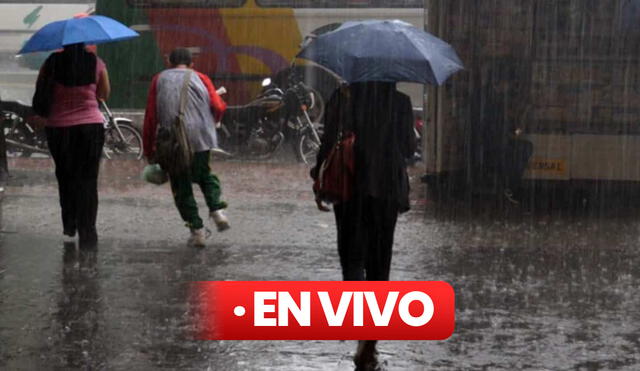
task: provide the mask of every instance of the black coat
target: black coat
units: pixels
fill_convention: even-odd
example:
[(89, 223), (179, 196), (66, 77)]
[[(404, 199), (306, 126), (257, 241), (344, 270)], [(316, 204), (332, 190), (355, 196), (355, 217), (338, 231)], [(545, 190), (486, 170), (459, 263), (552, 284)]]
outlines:
[(324, 131), (316, 165), (311, 172), (313, 178), (317, 177), (317, 171), (335, 143), (340, 126), (355, 133), (356, 175), (354, 191), (356, 195), (373, 197), (381, 199), (397, 199), (399, 211), (407, 211), (409, 207), (409, 185), (405, 159), (413, 156), (416, 149), (416, 141), (412, 108), (409, 97), (397, 91), (394, 84), (373, 82), (371, 83), (356, 83), (335, 92), (327, 103), (324, 120)]

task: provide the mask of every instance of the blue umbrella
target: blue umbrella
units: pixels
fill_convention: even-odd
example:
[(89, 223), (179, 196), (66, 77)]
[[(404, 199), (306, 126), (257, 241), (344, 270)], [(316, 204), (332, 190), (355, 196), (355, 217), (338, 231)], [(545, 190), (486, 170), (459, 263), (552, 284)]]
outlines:
[(396, 20), (347, 21), (335, 30), (321, 35), (309, 43), (296, 56), (310, 60), (330, 69), (350, 83), (363, 81), (414, 82), (440, 85), (453, 73), (464, 67), (453, 48), (447, 43), (436, 37), (405, 22)]
[(32, 36), (23, 47), (18, 54), (21, 54), (40, 51), (49, 51), (63, 48), (64, 46), (79, 43), (91, 44), (92, 45), (129, 39), (139, 36), (139, 34), (117, 21), (104, 16), (95, 15), (82, 18), (75, 18), (49, 23), (36, 32)]

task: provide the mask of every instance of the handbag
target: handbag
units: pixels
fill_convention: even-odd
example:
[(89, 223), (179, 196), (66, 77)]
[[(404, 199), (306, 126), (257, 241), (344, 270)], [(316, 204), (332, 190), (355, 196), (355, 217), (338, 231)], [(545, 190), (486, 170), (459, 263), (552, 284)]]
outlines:
[(36, 84), (36, 89), (32, 99), (32, 110), (39, 116), (46, 118), (49, 116), (52, 104), (55, 82), (50, 66), (51, 62), (47, 61), (44, 66), (41, 74), (38, 78)]
[(340, 133), (338, 140), (320, 167), (317, 179), (314, 188), (319, 198), (324, 201), (331, 203), (339, 203), (347, 201), (352, 198), (355, 169), (355, 156), (354, 152), (355, 134), (351, 132), (347, 132), (343, 137)]
[(186, 74), (181, 91), (180, 98), (180, 105), (178, 117), (167, 127), (159, 125), (156, 138), (156, 147), (155, 160), (160, 166), (164, 170), (171, 176), (179, 175), (189, 171), (193, 157), (193, 153), (184, 122), (185, 113), (185, 109), (187, 101), (189, 83), (191, 79), (192, 72), (190, 69)]
[(336, 141), (325, 160), (321, 164), (318, 174), (313, 187), (314, 191), (319, 199), (326, 202), (333, 203), (341, 203), (350, 200), (353, 193), (355, 174), (355, 154), (354, 149), (356, 137), (352, 131), (345, 131), (343, 127), (344, 115), (340, 115), (338, 133)]

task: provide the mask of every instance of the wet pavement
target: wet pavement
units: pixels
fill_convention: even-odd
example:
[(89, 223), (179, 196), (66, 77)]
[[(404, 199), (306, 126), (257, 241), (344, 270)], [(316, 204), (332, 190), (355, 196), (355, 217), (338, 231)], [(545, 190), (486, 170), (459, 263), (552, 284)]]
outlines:
[[(205, 250), (186, 247), (187, 232), (174, 208), (168, 186), (151, 186), (138, 179), (142, 163), (109, 161), (102, 163), (98, 233), (102, 236), (96, 252), (79, 251), (62, 241), (54, 174), (49, 159), (16, 159), (11, 162), (14, 177), (6, 188), (1, 210), (0, 257), (0, 369), (235, 370), (351, 370), (355, 342), (323, 341), (192, 341), (188, 283), (198, 280), (340, 280), (332, 214), (322, 214), (315, 209), (305, 166), (293, 163), (259, 163), (219, 162), (213, 166), (222, 179), (232, 229), (221, 234), (214, 231)], [(413, 169), (413, 210), (399, 219), (392, 268), (392, 280), (446, 280), (456, 289), (456, 331), (449, 340), (438, 342), (381, 341), (379, 354), (387, 370), (640, 370), (640, 250), (640, 215), (636, 212), (600, 214), (531, 212), (517, 205), (504, 212), (489, 212), (475, 204), (470, 212), (453, 213), (455, 206), (434, 204), (418, 181), (419, 169)]]

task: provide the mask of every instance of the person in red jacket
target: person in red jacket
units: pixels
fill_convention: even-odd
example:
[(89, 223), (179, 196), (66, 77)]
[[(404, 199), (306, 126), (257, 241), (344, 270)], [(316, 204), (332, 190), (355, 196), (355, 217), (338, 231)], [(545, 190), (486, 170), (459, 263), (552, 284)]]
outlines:
[(170, 68), (154, 76), (148, 95), (143, 131), (143, 140), (144, 154), (150, 163), (154, 162), (157, 128), (161, 125), (168, 127), (177, 119), (180, 108), (180, 97), (185, 80), (189, 79), (186, 102), (183, 120), (191, 147), (194, 153), (190, 171), (179, 175), (170, 175), (170, 181), (176, 205), (182, 218), (190, 229), (191, 233), (188, 244), (201, 247), (205, 245), (204, 224), (198, 213), (198, 208), (193, 194), (192, 183), (197, 183), (203, 192), (211, 217), (220, 232), (229, 228), (229, 222), (223, 211), (228, 205), (220, 199), (221, 189), (219, 178), (211, 172), (209, 164), (210, 151), (218, 147), (215, 125), (215, 121), (220, 121), (226, 109), (226, 104), (217, 93), (214, 85), (207, 76), (194, 70), (190, 51), (185, 48), (177, 48), (169, 56)]

